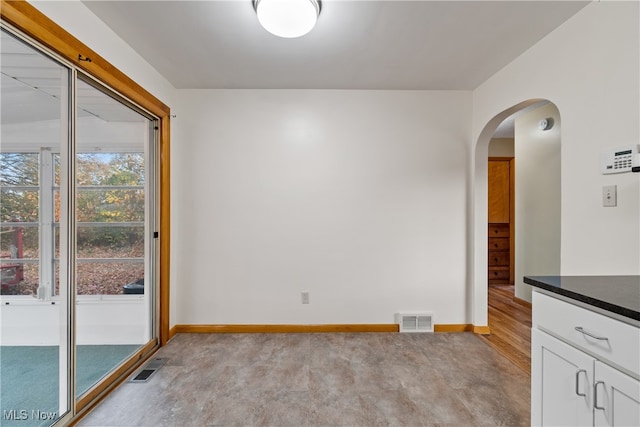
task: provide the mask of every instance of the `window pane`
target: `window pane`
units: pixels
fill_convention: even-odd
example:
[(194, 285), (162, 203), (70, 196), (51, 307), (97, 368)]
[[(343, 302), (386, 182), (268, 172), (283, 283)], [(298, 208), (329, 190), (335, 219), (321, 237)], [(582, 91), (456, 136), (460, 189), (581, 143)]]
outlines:
[(2, 187), (9, 186), (39, 186), (39, 157), (38, 153), (12, 153), (4, 152), (0, 154), (0, 169), (2, 172), (0, 175), (0, 184)]
[[(9, 263), (3, 263), (1, 271), (2, 271), (2, 295), (26, 295), (37, 296), (37, 294), (39, 283), (39, 266), (37, 263), (25, 262), (11, 264)], [(18, 280), (14, 280), (17, 274)], [(20, 268), (12, 268), (18, 266)]]
[(77, 251), (78, 258), (144, 258), (144, 226), (98, 227), (97, 226), (79, 226), (77, 233), (78, 244)]
[(122, 185), (139, 186), (144, 185), (144, 157), (142, 153), (115, 153), (102, 152), (98, 153), (79, 153), (77, 159), (77, 178), (79, 186), (116, 185)]
[(11, 259), (26, 259), (37, 260), (39, 256), (38, 249), (39, 243), (38, 224), (32, 224), (22, 225), (17, 226), (13, 226), (6, 224), (0, 227), (0, 251), (2, 259), (10, 258)]
[(121, 189), (105, 190), (103, 186), (99, 189), (89, 189), (85, 187), (78, 188), (77, 205), (77, 221), (82, 223), (123, 222), (143, 222), (145, 213), (144, 198), (144, 189)]
[[(132, 262), (89, 262), (78, 259), (77, 272), (77, 277), (78, 295), (120, 295), (125, 293), (123, 286), (137, 282), (143, 284), (144, 274), (144, 265), (142, 261), (134, 263)], [(141, 288), (138, 293), (143, 293)]]
[(3, 186), (0, 195), (0, 221), (4, 223), (9, 222), (33, 222), (38, 223), (39, 213), (39, 192), (37, 189), (31, 190), (20, 190), (15, 187)]
[(0, 271), (1, 277), (0, 281), (3, 295), (36, 295), (39, 283), (39, 268), (38, 264), (39, 250), (39, 236), (37, 224), (23, 225), (18, 226), (0, 226)]

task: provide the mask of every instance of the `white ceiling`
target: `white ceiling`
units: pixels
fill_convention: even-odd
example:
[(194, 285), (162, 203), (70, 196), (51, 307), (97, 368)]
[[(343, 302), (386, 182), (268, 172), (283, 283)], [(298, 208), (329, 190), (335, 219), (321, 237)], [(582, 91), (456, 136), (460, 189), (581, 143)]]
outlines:
[[(324, 0), (317, 27), (309, 34), (297, 39), (281, 39), (268, 33), (259, 25), (250, 0), (208, 0), (204, 1), (154, 0), (135, 1), (115, 0), (104, 1), (82, 0), (90, 9), (159, 71), (177, 88), (391, 89), (460, 90), (473, 89), (586, 5), (589, 1), (481, 1), (357, 1)], [(63, 68), (3, 32), (1, 41), (2, 51), (2, 124), (54, 120), (60, 117)], [(140, 121), (141, 117), (88, 85), (80, 85), (78, 96), (81, 117), (95, 116), (107, 122)], [(507, 120), (495, 136), (513, 136), (513, 120)]]
[(317, 26), (308, 35), (295, 39), (282, 39), (269, 34), (259, 25), (250, 0), (212, 1), (102, 1), (84, 0), (84, 4), (172, 83), (176, 88), (339, 89), (391, 89), (472, 90), (585, 6), (589, 1), (481, 1), (356, 1), (324, 0)]

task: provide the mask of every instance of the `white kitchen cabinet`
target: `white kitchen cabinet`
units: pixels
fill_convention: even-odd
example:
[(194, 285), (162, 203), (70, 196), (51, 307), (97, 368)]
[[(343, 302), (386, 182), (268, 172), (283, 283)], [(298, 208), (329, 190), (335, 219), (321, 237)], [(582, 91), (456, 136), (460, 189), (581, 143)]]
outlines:
[(640, 426), (640, 359), (636, 356), (640, 348), (640, 328), (545, 294), (534, 292), (533, 298), (532, 357), (532, 401), (531, 423), (536, 426)]
[(582, 352), (562, 342), (543, 332), (533, 329), (532, 334), (532, 412), (531, 417), (532, 425), (539, 426), (593, 426), (592, 392), (594, 359)]
[(637, 380), (599, 361), (595, 361), (594, 396), (594, 426), (640, 426), (640, 381)]

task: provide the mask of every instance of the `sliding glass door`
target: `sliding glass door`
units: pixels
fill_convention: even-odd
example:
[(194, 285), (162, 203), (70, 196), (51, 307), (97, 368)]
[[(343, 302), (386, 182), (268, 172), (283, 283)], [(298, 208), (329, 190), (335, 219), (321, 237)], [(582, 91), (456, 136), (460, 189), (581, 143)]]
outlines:
[(64, 221), (54, 232), (54, 215), (68, 217), (69, 185), (60, 186), (55, 196), (51, 193), (53, 177), (52, 153), (58, 153), (60, 176), (68, 182), (70, 134), (70, 104), (73, 70), (2, 30), (1, 43), (0, 236), (1, 303), (0, 308), (0, 426), (47, 425), (70, 411), (73, 402), (69, 399), (70, 381), (70, 300), (56, 296), (57, 281), (69, 282), (69, 252), (64, 250), (54, 256), (54, 247), (60, 247), (53, 236), (67, 236), (70, 230), (68, 221)]
[(155, 252), (153, 234), (155, 219), (153, 207), (153, 169), (149, 167), (150, 150), (155, 139), (155, 121), (128, 106), (104, 88), (85, 78), (77, 80), (76, 173), (76, 299), (76, 394), (80, 396), (96, 384), (100, 378), (129, 357), (136, 350), (151, 339), (150, 313), (153, 307), (153, 287), (145, 286), (146, 279), (154, 277), (151, 253)]
[(3, 27), (1, 51), (0, 227), (0, 261), (1, 283), (0, 310), (0, 425), (48, 425), (70, 413), (80, 398), (100, 390), (102, 379), (110, 375), (143, 346), (156, 342), (157, 224), (157, 119), (34, 44)]

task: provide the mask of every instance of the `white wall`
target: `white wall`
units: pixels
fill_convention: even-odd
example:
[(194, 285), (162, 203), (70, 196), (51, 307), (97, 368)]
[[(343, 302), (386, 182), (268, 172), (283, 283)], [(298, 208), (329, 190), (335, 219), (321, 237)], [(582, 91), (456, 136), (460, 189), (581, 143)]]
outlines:
[[(515, 118), (515, 279), (515, 293), (517, 297), (531, 302), (531, 288), (522, 281), (524, 275), (559, 275), (561, 268), (561, 189), (561, 124), (559, 112), (554, 104), (550, 103)], [(554, 122), (553, 128), (545, 131), (538, 128), (539, 121), (550, 117)]]
[(492, 138), (489, 145), (488, 152), (489, 157), (515, 157), (515, 143), (513, 138)]
[[(182, 238), (173, 250), (178, 253), (177, 264), (180, 286), (176, 301), (178, 324), (223, 324), (246, 323), (273, 324), (393, 323), (393, 313), (403, 310), (434, 310), (436, 323), (466, 323), (466, 171), (471, 101), (469, 92), (375, 91), (228, 90), (210, 91), (180, 90), (175, 128), (181, 149), (171, 158), (179, 191), (173, 194), (182, 218), (176, 229)], [(301, 305), (300, 291), (309, 291), (311, 304)]]
[[(484, 249), (486, 216), (486, 157), (489, 138), (500, 121), (508, 115), (512, 106), (533, 99), (548, 99), (558, 107), (562, 120), (561, 272), (568, 275), (613, 274), (640, 274), (640, 204), (639, 195), (640, 175), (634, 174), (601, 176), (599, 169), (599, 159), (602, 149), (638, 142), (640, 137), (639, 3), (605, 1), (591, 3), (566, 22), (476, 89), (473, 94), (473, 141), (475, 186), (473, 190), (474, 247)], [(486, 257), (479, 249), (471, 260), (474, 269), (474, 319), (478, 322), (487, 315), (482, 295), (486, 292), (486, 280), (481, 275), (480, 267), (486, 266)], [(610, 184), (618, 184), (619, 207), (603, 208), (601, 204), (601, 187)]]

